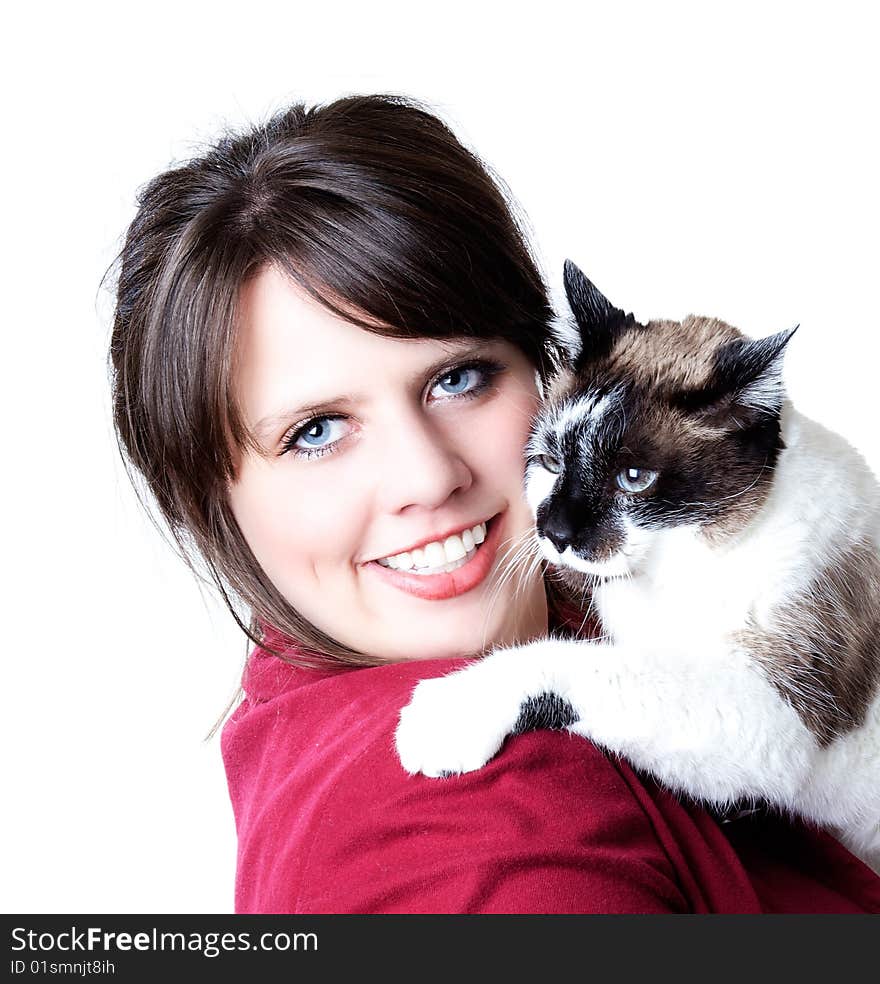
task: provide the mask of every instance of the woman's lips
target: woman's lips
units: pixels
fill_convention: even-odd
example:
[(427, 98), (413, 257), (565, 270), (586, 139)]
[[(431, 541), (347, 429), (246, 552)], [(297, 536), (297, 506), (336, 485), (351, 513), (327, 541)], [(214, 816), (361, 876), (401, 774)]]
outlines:
[(502, 514), (498, 514), (487, 522), (487, 537), (467, 563), (451, 572), (434, 574), (418, 574), (386, 567), (373, 560), (364, 565), (364, 569), (371, 571), (395, 588), (426, 600), (444, 600), (461, 595), (477, 587), (487, 576), (493, 567), (499, 547), (502, 523)]

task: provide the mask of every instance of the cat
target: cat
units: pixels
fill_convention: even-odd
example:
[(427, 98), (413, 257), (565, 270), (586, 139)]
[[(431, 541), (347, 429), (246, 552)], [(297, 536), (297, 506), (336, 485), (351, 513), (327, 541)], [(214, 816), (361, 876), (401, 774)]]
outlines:
[(880, 872), (880, 487), (860, 455), (842, 438), (800, 414), (786, 397), (782, 374), (783, 353), (796, 329), (754, 341), (720, 320), (698, 317), (642, 324), (613, 306), (570, 260), (565, 262), (564, 285), (571, 312), (567, 357), (547, 393), (527, 446), (525, 493), (536, 520), (537, 543), (545, 558), (569, 579), (588, 579), (603, 635), (589, 642), (550, 637), (493, 653), (445, 677), (419, 682), (395, 732), (403, 768), (433, 776), (477, 770), (497, 752), (506, 737), (531, 726), (564, 727), (625, 758), (672, 789), (722, 810), (762, 802), (830, 828), (850, 850)]

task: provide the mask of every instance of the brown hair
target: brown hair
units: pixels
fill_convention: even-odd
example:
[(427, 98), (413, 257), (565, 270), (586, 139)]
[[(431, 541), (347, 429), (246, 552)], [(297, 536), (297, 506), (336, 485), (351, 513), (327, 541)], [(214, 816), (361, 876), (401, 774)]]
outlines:
[[(199, 558), (240, 626), (257, 643), (269, 626), (298, 644), (291, 661), (372, 664), (372, 657), (345, 648), (300, 617), (263, 572), (234, 519), (226, 495), (237, 453), (254, 446), (234, 397), (231, 375), (238, 295), (241, 284), (268, 264), (276, 264), (328, 309), (371, 332), (398, 338), (497, 337), (513, 342), (546, 378), (554, 357), (546, 329), (551, 313), (543, 283), (509, 198), (480, 161), (460, 144), (445, 124), (413, 100), (387, 96), (354, 96), (316, 107), (296, 105), (244, 133), (227, 135), (205, 154), (155, 177), (143, 190), (120, 256), (111, 352), (114, 422), (121, 451), (136, 488), (140, 474), (184, 559), (199, 576)], [(239, 607), (249, 610), (249, 626)]]

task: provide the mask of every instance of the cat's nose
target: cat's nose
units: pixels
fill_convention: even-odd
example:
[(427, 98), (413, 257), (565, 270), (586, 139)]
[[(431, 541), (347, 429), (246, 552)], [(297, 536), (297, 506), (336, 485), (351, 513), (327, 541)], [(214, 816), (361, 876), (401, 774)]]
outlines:
[(575, 533), (573, 525), (568, 517), (561, 510), (550, 510), (542, 517), (538, 517), (537, 528), (540, 535), (546, 537), (560, 554), (572, 543)]

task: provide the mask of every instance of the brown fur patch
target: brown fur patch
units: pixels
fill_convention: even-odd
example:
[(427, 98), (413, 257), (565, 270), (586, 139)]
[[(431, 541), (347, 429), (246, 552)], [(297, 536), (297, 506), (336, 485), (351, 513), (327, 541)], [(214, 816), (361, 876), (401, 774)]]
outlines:
[(645, 386), (661, 386), (665, 391), (696, 388), (705, 384), (711, 375), (714, 354), (721, 344), (745, 337), (739, 330), (717, 319), (689, 315), (682, 322), (659, 320), (650, 322), (641, 329), (629, 330), (622, 335), (613, 349), (607, 363), (608, 369)]
[(700, 534), (709, 545), (716, 546), (744, 531), (755, 518), (757, 513), (765, 503), (770, 492), (774, 475), (774, 468), (769, 466), (759, 468), (757, 474), (744, 471), (742, 477), (743, 485), (738, 491), (731, 493), (724, 503), (724, 508), (713, 522), (707, 523), (700, 528)]
[(861, 725), (880, 680), (880, 561), (876, 545), (865, 541), (849, 547), (833, 566), (825, 567), (801, 596), (774, 614), (774, 628), (765, 631), (754, 624), (738, 635), (738, 640), (758, 660), (779, 692), (787, 699), (823, 746)]
[[(722, 412), (716, 418), (685, 412), (669, 404), (670, 395), (707, 386), (713, 375), (715, 355), (722, 345), (747, 337), (738, 329), (719, 319), (690, 315), (681, 322), (660, 319), (625, 331), (616, 341), (609, 356), (593, 367), (597, 378), (630, 380), (645, 396), (640, 405), (637, 433), (630, 436), (640, 448), (654, 448), (655, 458), (646, 464), (662, 470), (666, 462), (675, 461), (686, 468), (707, 474), (706, 489), (702, 496), (711, 512), (711, 519), (704, 519), (700, 533), (711, 542), (719, 542), (745, 529), (766, 500), (773, 478), (773, 463), (747, 459), (730, 441), (731, 429), (739, 426), (732, 415)], [(572, 377), (563, 383), (568, 391), (574, 388)]]

